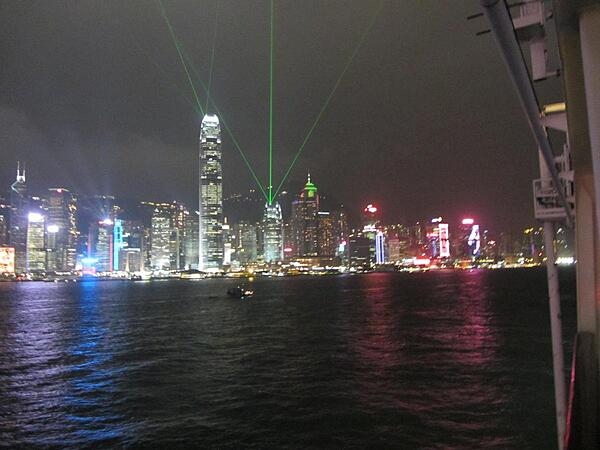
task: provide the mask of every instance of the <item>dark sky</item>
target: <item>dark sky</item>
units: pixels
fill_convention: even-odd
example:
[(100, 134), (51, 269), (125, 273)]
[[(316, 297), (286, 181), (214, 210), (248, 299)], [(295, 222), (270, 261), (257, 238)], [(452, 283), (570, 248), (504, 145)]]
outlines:
[[(480, 11), (478, 1), (387, 0), (290, 174), (290, 181), (302, 181), (309, 170), (316, 185), (352, 209), (373, 201), (382, 207), (386, 222), (408, 221), (442, 215), (452, 222), (464, 214), (473, 215), (494, 231), (513, 230), (533, 222), (530, 180), (538, 176), (535, 146), (491, 34), (476, 37), (474, 33), (488, 27), (485, 18), (467, 21), (466, 16)], [(0, 182), (6, 187), (14, 180), (16, 160), (26, 160), (28, 184), (40, 193), (48, 187), (62, 185), (76, 192), (110, 194), (148, 200), (180, 200), (195, 205), (197, 197), (199, 114), (193, 109), (194, 96), (155, 0), (3, 1), (0, 6)], [(215, 41), (211, 95), (260, 179), (267, 181), (269, 78), (269, 1), (259, 0), (163, 0), (174, 29), (204, 82), (208, 81), (212, 46)], [(273, 184), (278, 184), (364, 32), (379, 2), (359, 0), (275, 0)], [(224, 193), (245, 191), (255, 184), (229, 135), (223, 131)], [(561, 100), (558, 81), (546, 86), (547, 101)], [(196, 82), (201, 104), (205, 107), (205, 94)]]

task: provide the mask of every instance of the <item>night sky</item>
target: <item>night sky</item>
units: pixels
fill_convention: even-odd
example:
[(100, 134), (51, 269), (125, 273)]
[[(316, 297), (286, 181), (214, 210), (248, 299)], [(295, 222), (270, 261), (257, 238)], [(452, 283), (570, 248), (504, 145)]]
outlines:
[[(289, 182), (300, 183), (309, 171), (316, 185), (352, 210), (372, 201), (382, 207), (385, 222), (408, 222), (442, 215), (451, 223), (469, 214), (494, 231), (513, 230), (532, 223), (531, 180), (537, 177), (537, 150), (491, 33), (475, 37), (475, 33), (488, 27), (485, 18), (467, 21), (466, 16), (480, 12), (479, 1), (386, 0), (289, 176)], [(27, 181), (32, 191), (41, 193), (50, 186), (63, 186), (82, 194), (109, 194), (147, 200), (180, 200), (195, 206), (197, 200), (199, 115), (194, 108), (194, 96), (158, 5), (154, 0), (3, 1), (0, 6), (0, 180), (4, 193), (15, 178), (16, 160), (27, 162)], [(214, 50), (211, 95), (259, 178), (267, 185), (269, 112), (269, 1), (252, 0), (162, 0), (170, 21), (204, 83), (209, 79), (213, 42)], [(273, 176), (277, 186), (317, 116), (378, 7), (379, 0), (275, 0)], [(223, 130), (224, 194), (246, 191), (256, 186), (230, 136)], [(544, 101), (561, 101), (559, 80), (545, 84)], [(207, 99), (199, 83), (195, 84), (203, 109)]]

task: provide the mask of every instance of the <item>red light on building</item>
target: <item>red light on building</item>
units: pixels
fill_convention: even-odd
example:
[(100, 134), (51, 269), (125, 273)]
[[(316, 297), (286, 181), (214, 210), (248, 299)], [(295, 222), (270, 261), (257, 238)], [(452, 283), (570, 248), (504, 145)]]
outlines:
[(378, 211), (378, 208), (372, 204), (370, 204), (365, 207), (364, 211), (369, 213), (374, 214)]
[(473, 225), (474, 223), (474, 219), (470, 218), (466, 218), (462, 220), (462, 224), (465, 225)]

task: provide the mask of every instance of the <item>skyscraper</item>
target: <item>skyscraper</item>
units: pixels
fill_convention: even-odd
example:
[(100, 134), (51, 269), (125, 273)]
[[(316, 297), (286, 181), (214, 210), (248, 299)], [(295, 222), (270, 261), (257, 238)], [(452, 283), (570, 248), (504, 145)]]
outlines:
[(8, 235), (9, 231), (10, 205), (4, 199), (0, 197), (0, 246), (4, 246), (8, 245), (9, 241)]
[(199, 226), (198, 213), (194, 211), (190, 212), (186, 212), (184, 223), (184, 234), (183, 238), (184, 256), (184, 269), (198, 269), (199, 253), (199, 238), (198, 240)]
[(100, 272), (110, 272), (113, 270), (114, 252), (114, 221), (108, 218), (96, 223), (92, 230), (93, 236), (95, 239), (94, 252), (94, 256), (97, 260), (96, 265), (96, 270)]
[(246, 264), (257, 261), (257, 227), (247, 221), (241, 221), (233, 227), (233, 257), (235, 261), (241, 264)]
[(172, 261), (173, 252), (177, 250), (173, 248), (172, 241), (172, 235), (174, 232), (172, 225), (172, 219), (167, 209), (156, 208), (152, 216), (151, 223), (151, 265), (153, 269), (164, 270), (169, 270), (173, 268)]
[(118, 260), (119, 265), (118, 270), (133, 272), (141, 271), (144, 267), (144, 258), (145, 246), (144, 227), (142, 221), (136, 220), (121, 220), (122, 224), (122, 242)]
[(11, 185), (10, 194), (10, 199), (11, 211), (10, 216), (9, 243), (15, 250), (15, 273), (22, 273), (26, 271), (27, 267), (26, 255), (29, 200), (27, 194), (27, 188), (25, 176), (25, 169), (21, 170), (20, 163), (18, 163), (16, 181)]
[(264, 249), (263, 256), (265, 262), (270, 263), (281, 261), (283, 260), (283, 223), (281, 209), (279, 203), (275, 202), (270, 205), (267, 203), (265, 206), (263, 219), (264, 241)]
[(47, 269), (53, 271), (70, 271), (75, 270), (76, 260), (76, 251), (78, 234), (77, 227), (77, 204), (76, 197), (67, 190), (63, 188), (50, 188), (46, 208), (47, 256)]
[(339, 233), (336, 229), (336, 222), (333, 215), (327, 211), (320, 211), (317, 213), (318, 235), (318, 256), (331, 257), (336, 255)]
[(46, 268), (45, 232), (45, 218), (40, 212), (30, 212), (28, 215), (27, 239), (26, 246), (26, 269), (27, 273), (44, 271)]
[(223, 263), (223, 239), (222, 235), (223, 215), (222, 180), (222, 167), (221, 134), (218, 116), (208, 114), (203, 117), (200, 131), (199, 154), (199, 171), (200, 175), (199, 198), (199, 270), (219, 270)]
[(291, 220), (292, 240), (293, 251), (294, 255), (299, 257), (314, 256), (318, 256), (318, 225), (319, 197), (317, 188), (312, 182), (309, 174), (305, 185), (298, 197), (292, 204)]

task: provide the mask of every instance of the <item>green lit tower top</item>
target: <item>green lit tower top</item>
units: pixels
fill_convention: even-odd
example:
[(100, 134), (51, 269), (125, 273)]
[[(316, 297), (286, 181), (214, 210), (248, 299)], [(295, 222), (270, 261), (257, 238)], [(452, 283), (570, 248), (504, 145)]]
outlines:
[(308, 174), (306, 183), (304, 187), (300, 192), (296, 200), (292, 201), (291, 224), (291, 230), (292, 234), (291, 239), (294, 256), (303, 257), (316, 256), (318, 253), (317, 231), (318, 227), (317, 221), (317, 217), (319, 209), (319, 199), (318, 190), (311, 180), (310, 174)]
[(316, 186), (311, 181), (310, 172), (307, 177), (307, 181), (300, 195), (304, 200), (315, 201), (317, 202), (317, 210), (318, 208), (318, 190)]

